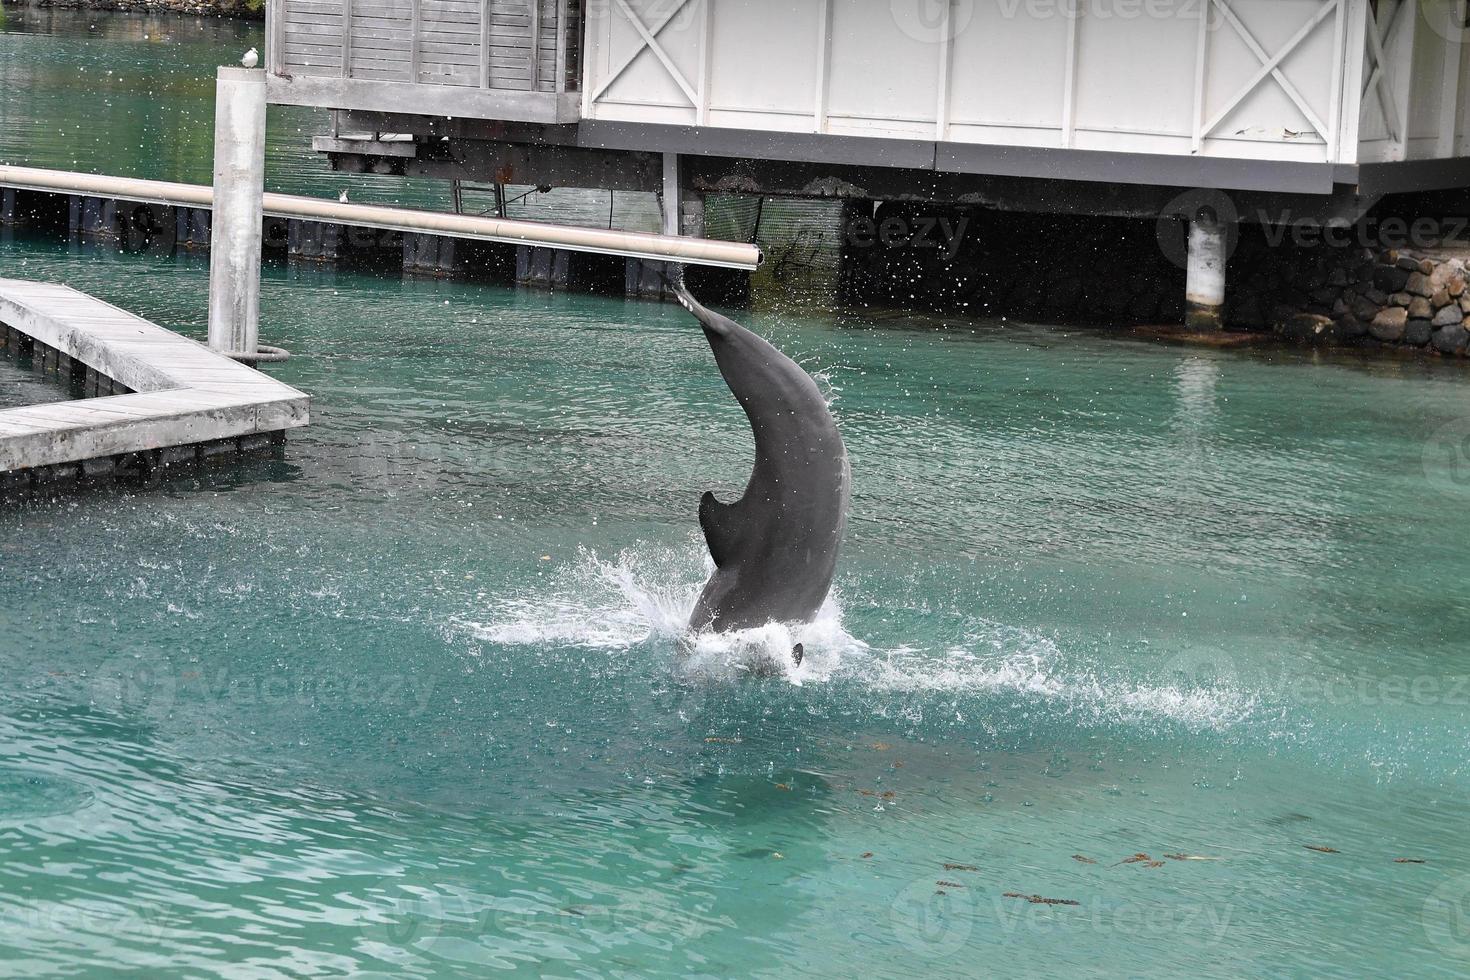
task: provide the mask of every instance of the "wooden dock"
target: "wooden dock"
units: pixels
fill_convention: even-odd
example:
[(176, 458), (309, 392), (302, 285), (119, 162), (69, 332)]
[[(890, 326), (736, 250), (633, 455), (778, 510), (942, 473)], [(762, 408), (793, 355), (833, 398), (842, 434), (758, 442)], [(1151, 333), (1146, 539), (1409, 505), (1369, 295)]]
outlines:
[(85, 476), (108, 476), (120, 468), (150, 472), (167, 463), (224, 452), (260, 449), (283, 437), (285, 430), (309, 424), (308, 395), (189, 339), (68, 286), (0, 278), (0, 347), (12, 356), (25, 355), (62, 378), (80, 381), (87, 398), (0, 410), (0, 486), (21, 486)]

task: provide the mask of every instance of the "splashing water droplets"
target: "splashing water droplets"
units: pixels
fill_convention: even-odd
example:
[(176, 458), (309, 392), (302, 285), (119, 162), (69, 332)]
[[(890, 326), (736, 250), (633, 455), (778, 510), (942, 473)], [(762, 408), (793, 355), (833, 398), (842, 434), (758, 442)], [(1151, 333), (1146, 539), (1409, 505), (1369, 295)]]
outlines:
[[(506, 646), (568, 647), (609, 651), (638, 651), (668, 663), (672, 676), (685, 683), (732, 683), (745, 678), (778, 679), (793, 685), (832, 682), (900, 700), (875, 699), (869, 707), (878, 714), (916, 712), (920, 721), (927, 693), (949, 692), (964, 698), (966, 712), (985, 728), (1004, 717), (1026, 726), (1031, 715), (1068, 718), (1092, 726), (1161, 721), (1197, 730), (1222, 730), (1242, 723), (1257, 706), (1257, 698), (1231, 684), (1140, 683), (1121, 668), (1078, 657), (1046, 635), (988, 620), (967, 617), (963, 640), (940, 649), (903, 645), (877, 650), (846, 632), (840, 595), (830, 596), (812, 624), (769, 623), (754, 629), (724, 633), (688, 633), (687, 621), (713, 565), (699, 539), (691, 537), (682, 547), (639, 546), (606, 561), (588, 550), (532, 588), (494, 599), (482, 621), (457, 623), (483, 641)], [(798, 642), (805, 651), (800, 665), (791, 656)]]
[[(556, 645), (620, 651), (647, 646), (664, 655), (676, 650), (676, 671), (686, 680), (733, 680), (742, 676), (781, 677), (795, 684), (829, 677), (847, 652), (865, 651), (867, 647), (842, 630), (839, 602), (829, 597), (814, 623), (804, 625), (771, 623), (759, 628), (722, 634), (688, 632), (687, 623), (701, 588), (714, 568), (701, 543), (692, 539), (686, 547), (627, 549), (611, 560), (600, 559), (593, 551), (581, 550), (576, 560), (557, 573), (547, 589), (495, 599), (485, 622), (460, 622), (479, 639), (503, 645)], [(800, 642), (807, 651), (800, 666), (794, 663), (791, 650)]]

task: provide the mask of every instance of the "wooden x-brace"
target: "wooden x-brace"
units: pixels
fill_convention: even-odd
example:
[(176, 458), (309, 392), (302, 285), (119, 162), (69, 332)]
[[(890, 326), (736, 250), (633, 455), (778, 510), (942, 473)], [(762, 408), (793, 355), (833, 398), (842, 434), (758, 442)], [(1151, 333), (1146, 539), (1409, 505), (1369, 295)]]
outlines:
[(682, 91), (692, 105), (698, 105), (698, 100), (694, 89), (656, 39), (658, 35), (687, 5), (691, 0), (678, 0), (649, 28), (626, 0), (615, 0), (617, 6), (639, 35), (642, 42), (625, 56), (597, 87), (591, 95), (591, 101), (597, 101), (645, 49), (652, 51)]
[(1375, 90), (1391, 141), (1399, 142), (1400, 123), (1397, 104), (1386, 70), (1387, 61), (1385, 50), (1405, 17), (1405, 11), (1414, 6), (1414, 0), (1404, 0), (1395, 11), (1385, 28), (1380, 30), (1373, 8), (1369, 7), (1367, 14), (1368, 41), (1369, 45), (1368, 55), (1372, 64), (1372, 70), (1361, 92), (1361, 98), (1365, 100), (1369, 92)]
[(1275, 80), (1304, 116), (1315, 131), (1325, 139), (1329, 129), (1281, 69), (1281, 63), (1331, 14), (1338, 11), (1344, 0), (1326, 0), (1312, 16), (1274, 56), (1269, 56), (1231, 8), (1228, 0), (1213, 0), (1214, 4), (1260, 62), (1260, 67), (1251, 77), (1204, 126), (1200, 136), (1208, 136), (1269, 75)]

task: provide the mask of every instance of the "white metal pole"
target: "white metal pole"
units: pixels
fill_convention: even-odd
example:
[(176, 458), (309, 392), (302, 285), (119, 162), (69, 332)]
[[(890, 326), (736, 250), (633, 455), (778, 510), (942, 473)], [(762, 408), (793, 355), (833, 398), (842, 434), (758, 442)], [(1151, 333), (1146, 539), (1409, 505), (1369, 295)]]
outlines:
[[(268, 192), (262, 197), (265, 215), (381, 229), (418, 232), (466, 239), (554, 247), (576, 251), (749, 270), (755, 269), (763, 259), (759, 247), (748, 243), (574, 226), (543, 222), (408, 209)], [(0, 164), (0, 187), (84, 195), (203, 208), (212, 207), (213, 195), (210, 186), (23, 167)]]
[(265, 70), (220, 66), (217, 74), (208, 322), (208, 345), (219, 351), (253, 355), (258, 349), (259, 294), (262, 235), (266, 90)]

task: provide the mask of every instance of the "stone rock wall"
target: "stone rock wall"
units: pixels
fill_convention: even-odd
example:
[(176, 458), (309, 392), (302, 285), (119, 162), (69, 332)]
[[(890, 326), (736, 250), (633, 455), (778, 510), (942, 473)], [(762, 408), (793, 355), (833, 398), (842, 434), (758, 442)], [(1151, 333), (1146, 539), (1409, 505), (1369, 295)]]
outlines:
[(1244, 242), (1232, 260), (1227, 291), (1227, 324), (1238, 328), (1273, 331), (1288, 339), (1317, 344), (1417, 348), (1455, 356), (1465, 356), (1470, 340), (1470, 247), (1390, 249), (1316, 247), (1306, 248), (1261, 247)]

